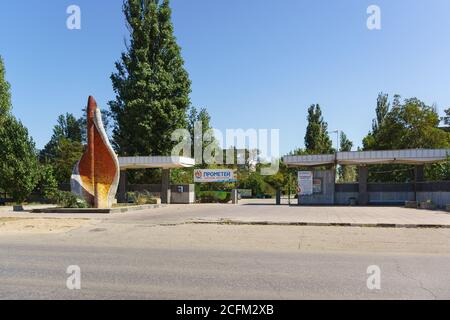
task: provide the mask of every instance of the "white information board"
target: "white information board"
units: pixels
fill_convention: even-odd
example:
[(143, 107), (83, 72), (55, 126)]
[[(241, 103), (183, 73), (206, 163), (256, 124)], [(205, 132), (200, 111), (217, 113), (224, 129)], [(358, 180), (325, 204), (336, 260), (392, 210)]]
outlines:
[(309, 171), (299, 171), (298, 174), (298, 194), (302, 196), (307, 195), (312, 195), (314, 190), (313, 189), (313, 172)]

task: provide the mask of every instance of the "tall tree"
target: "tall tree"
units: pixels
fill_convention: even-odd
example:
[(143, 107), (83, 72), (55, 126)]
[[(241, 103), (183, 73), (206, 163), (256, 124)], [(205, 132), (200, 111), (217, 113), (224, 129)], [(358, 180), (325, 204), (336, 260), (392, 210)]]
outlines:
[(372, 132), (375, 134), (382, 125), (385, 118), (389, 111), (390, 106), (388, 94), (380, 93), (379, 94), (377, 100), (376, 113), (376, 117), (373, 121), (372, 128)]
[(177, 44), (171, 19), (171, 10), (169, 6), (169, 0), (125, 0), (123, 9), (130, 34), (130, 42), (127, 46), (127, 51), (122, 54), (120, 61), (116, 63), (117, 72), (111, 76), (116, 99), (109, 103), (112, 118), (114, 122), (113, 129), (114, 146), (120, 155), (168, 155), (175, 143), (171, 141), (171, 135), (174, 130), (186, 127), (186, 112), (190, 104), (191, 83), (184, 67), (184, 62), (181, 56), (181, 49)]
[(208, 112), (205, 108), (198, 109), (194, 107), (190, 107), (188, 114), (188, 119), (187, 128), (189, 132), (191, 137), (192, 147), (191, 154), (195, 157), (195, 145), (200, 146), (201, 144), (201, 154), (197, 155), (196, 160), (197, 164), (203, 166), (203, 153), (206, 148), (214, 143), (218, 143), (214, 139), (208, 142), (204, 139), (207, 132), (212, 130), (211, 121), (211, 117)]
[(426, 105), (425, 103), (416, 98), (407, 99), (402, 103), (394, 102), (392, 109), (385, 115), (382, 125), (378, 126), (377, 131), (373, 131), (363, 140), (364, 149), (369, 150), (413, 149), (416, 148), (424, 148), (428, 149), (435, 148), (445, 148), (450, 146), (450, 134), (444, 131), (439, 129), (440, 119), (435, 107)]
[(348, 152), (352, 150), (353, 146), (353, 142), (348, 139), (347, 135), (343, 132), (341, 132), (340, 135), (340, 151), (343, 152)]
[(332, 142), (328, 134), (328, 124), (324, 121), (321, 109), (317, 103), (316, 105), (311, 105), (308, 111), (308, 122), (307, 131), (305, 137), (305, 141), (306, 151), (309, 153), (313, 153), (324, 154), (331, 153), (334, 151), (332, 147)]
[(57, 120), (57, 124), (53, 127), (53, 134), (50, 140), (43, 149), (40, 153), (40, 157), (41, 161), (49, 160), (50, 161), (56, 157), (58, 153), (58, 146), (61, 139), (66, 139), (75, 142), (82, 143), (84, 134), (83, 133), (83, 119), (77, 119), (73, 114), (67, 113), (64, 115), (60, 115)]
[(445, 113), (445, 115), (442, 120), (443, 120), (443, 121), (445, 125), (450, 127), (450, 108), (449, 108), (444, 111)]
[(6, 81), (5, 76), (5, 69), (2, 57), (0, 55), (0, 122), (2, 117), (6, 116), (6, 114), (10, 112), (11, 106), (10, 84)]
[[(342, 182), (352, 182), (356, 180), (356, 169), (354, 166), (342, 165), (338, 167), (338, 171), (339, 181)], [(349, 152), (352, 150), (353, 146), (353, 142), (348, 139), (347, 135), (343, 132), (341, 132), (340, 137), (340, 151), (343, 152)]]
[(68, 114), (58, 116), (57, 124), (54, 127), (52, 137), (43, 150), (40, 151), (39, 157), (41, 162), (52, 167), (52, 171), (58, 184), (66, 184), (70, 182), (71, 173), (75, 165), (82, 155), (84, 150), (83, 144), (85, 127), (84, 118), (77, 119), (73, 114), (66, 113)]
[(27, 130), (16, 118), (11, 115), (7, 115), (3, 120), (3, 124), (0, 128), (0, 188), (10, 194), (17, 203), (23, 203), (35, 188), (39, 180), (39, 175), (37, 155), (34, 143)]
[[(377, 114), (377, 123), (376, 130), (372, 130), (363, 140), (364, 150), (380, 150), (409, 149), (422, 148), (426, 149), (441, 148), (446, 148), (450, 147), (450, 133), (439, 129), (440, 119), (435, 107), (428, 105), (416, 98), (406, 99), (402, 102), (399, 95), (395, 95), (390, 109), (383, 117), (382, 122), (378, 122), (378, 111)], [(411, 181), (414, 179), (413, 168), (407, 165), (380, 165), (376, 166), (371, 166), (369, 173), (369, 180), (379, 182), (400, 182)], [(430, 176), (437, 176), (432, 171), (427, 168), (426, 173)]]

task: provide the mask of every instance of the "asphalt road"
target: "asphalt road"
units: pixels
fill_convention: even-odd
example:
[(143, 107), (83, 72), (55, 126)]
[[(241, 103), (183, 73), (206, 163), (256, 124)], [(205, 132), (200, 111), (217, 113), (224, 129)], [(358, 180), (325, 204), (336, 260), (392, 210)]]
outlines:
[[(162, 249), (146, 248), (91, 247), (72, 245), (57, 245), (2, 243), (0, 247), (0, 299), (450, 299), (450, 257), (433, 255), (369, 255), (365, 254), (250, 251), (191, 250), (172, 248)], [(81, 290), (70, 290), (66, 288), (67, 268), (71, 265), (78, 265), (81, 270)], [(368, 290), (366, 282), (368, 277), (367, 268), (371, 265), (378, 265), (381, 270), (381, 290)]]
[[(191, 219), (225, 218), (238, 214), (273, 214), (270, 206), (226, 206), (184, 207), (177, 206), (153, 211), (93, 218), (80, 227), (66, 232), (32, 232), (33, 220), (27, 220), (21, 230), (0, 233), (0, 299), (450, 299), (450, 229), (373, 228), (203, 225), (185, 224)], [(81, 290), (69, 290), (66, 285), (68, 266), (78, 265), (81, 270)], [(372, 290), (367, 287), (368, 266), (379, 266), (381, 288)], [(53, 229), (51, 220), (47, 220), (46, 229)], [(61, 225), (72, 223), (68, 217)]]

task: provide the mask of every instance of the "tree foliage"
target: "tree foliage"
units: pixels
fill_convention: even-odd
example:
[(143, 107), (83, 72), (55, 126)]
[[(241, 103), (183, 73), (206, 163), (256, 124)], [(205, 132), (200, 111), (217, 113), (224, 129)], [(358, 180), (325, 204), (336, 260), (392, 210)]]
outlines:
[(121, 156), (150, 155), (169, 155), (174, 144), (171, 140), (171, 135), (174, 130), (186, 127), (186, 112), (190, 104), (191, 83), (184, 67), (184, 62), (181, 56), (181, 49), (177, 44), (171, 19), (171, 11), (168, 0), (125, 0), (123, 8), (130, 34), (130, 41), (120, 60), (116, 64), (117, 71), (111, 76), (116, 99), (109, 102), (113, 126), (113, 143), (116, 150)]
[(0, 129), (0, 144), (3, 148), (0, 148), (0, 188), (12, 196), (17, 203), (22, 203), (27, 199), (34, 189), (39, 179), (39, 169), (35, 145), (27, 130), (20, 121), (11, 115), (6, 116)]
[(444, 131), (439, 128), (440, 119), (435, 107), (426, 105), (425, 103), (416, 98), (407, 99), (400, 104), (398, 95), (391, 109), (387, 108), (388, 112), (384, 114), (381, 122), (377, 122), (376, 130), (372, 130), (363, 140), (364, 150), (371, 150), (413, 149), (418, 148), (430, 149), (435, 148), (446, 148), (450, 146), (450, 134)]
[[(343, 165), (342, 165), (338, 167), (338, 181), (342, 183), (353, 182), (356, 180), (357, 175), (355, 166)], [(341, 132), (340, 135), (340, 151), (343, 152), (349, 152), (352, 150), (353, 146), (353, 142), (348, 139), (347, 135), (343, 132)]]
[[(205, 107), (199, 110), (195, 107), (191, 107), (188, 113), (188, 117), (187, 128), (190, 134), (191, 138), (192, 145), (191, 154), (196, 157), (197, 168), (206, 168), (207, 166), (204, 162), (203, 156), (205, 149), (209, 147), (213, 144), (217, 144), (217, 142), (213, 137), (212, 141), (206, 141), (205, 136), (212, 130), (211, 121), (211, 117)], [(201, 146), (201, 155), (195, 155), (195, 146)], [(196, 126), (201, 125), (201, 131), (196, 133)]]
[(2, 57), (0, 55), (0, 120), (1, 122), (1, 118), (6, 116), (10, 111), (11, 107), (11, 102), (10, 85), (6, 80), (5, 75), (6, 73), (5, 68)]
[(305, 138), (305, 142), (306, 152), (313, 154), (324, 154), (333, 153), (332, 142), (328, 134), (328, 124), (324, 121), (321, 109), (317, 103), (316, 105), (311, 105), (308, 111), (308, 124), (306, 133)]
[[(439, 126), (441, 120), (434, 106), (429, 106), (422, 101), (416, 98), (405, 99), (402, 103), (400, 95), (395, 96), (391, 106), (388, 100), (388, 95), (380, 94), (377, 101), (376, 118), (371, 132), (364, 138), (363, 142), (364, 150), (380, 150), (413, 149), (419, 148), (430, 149), (446, 148), (450, 147), (450, 133), (440, 129)], [(369, 176), (369, 181), (380, 182), (403, 182), (414, 180), (413, 167), (406, 165), (378, 165), (370, 167)], [(433, 174), (431, 169), (425, 170), (429, 175), (436, 176), (439, 174)]]
[(85, 127), (83, 124), (83, 118), (77, 119), (73, 114), (67, 113), (64, 115), (60, 115), (57, 120), (57, 124), (53, 127), (53, 134), (50, 140), (46, 145), (40, 153), (40, 157), (41, 161), (53, 161), (57, 157), (58, 153), (58, 148), (61, 139), (65, 139), (70, 140), (74, 142), (78, 142), (81, 144), (84, 139), (84, 135)]
[(445, 125), (449, 127), (450, 127), (450, 108), (449, 108), (444, 111), (445, 112), (445, 116), (442, 119)]
[(51, 139), (40, 153), (40, 161), (43, 163), (51, 166), (55, 179), (59, 185), (69, 183), (72, 171), (76, 163), (80, 160), (84, 150), (83, 142), (85, 139), (85, 129), (84, 118), (77, 119), (74, 115), (68, 113), (58, 117), (57, 123), (54, 127)]

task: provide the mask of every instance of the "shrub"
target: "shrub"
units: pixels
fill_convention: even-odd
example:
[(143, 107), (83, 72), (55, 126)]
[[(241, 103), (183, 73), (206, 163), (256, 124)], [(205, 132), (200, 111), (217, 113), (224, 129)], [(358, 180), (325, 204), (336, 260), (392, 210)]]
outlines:
[(51, 200), (54, 202), (59, 206), (65, 208), (88, 208), (89, 206), (85, 200), (80, 198), (71, 192), (57, 191), (52, 194), (50, 201)]
[(151, 194), (150, 192), (146, 191), (142, 192), (129, 192), (127, 193), (127, 197), (128, 201), (137, 205), (156, 204), (158, 203), (158, 199)]
[(197, 193), (197, 197), (200, 203), (228, 203), (231, 199), (231, 194), (230, 192), (218, 191), (202, 191)]
[(36, 191), (45, 198), (49, 200), (53, 198), (55, 194), (58, 190), (58, 185), (56, 180), (54, 177), (53, 169), (51, 166), (47, 165), (42, 165), (40, 166), (39, 175), (38, 173), (39, 180), (38, 184), (36, 188)]

